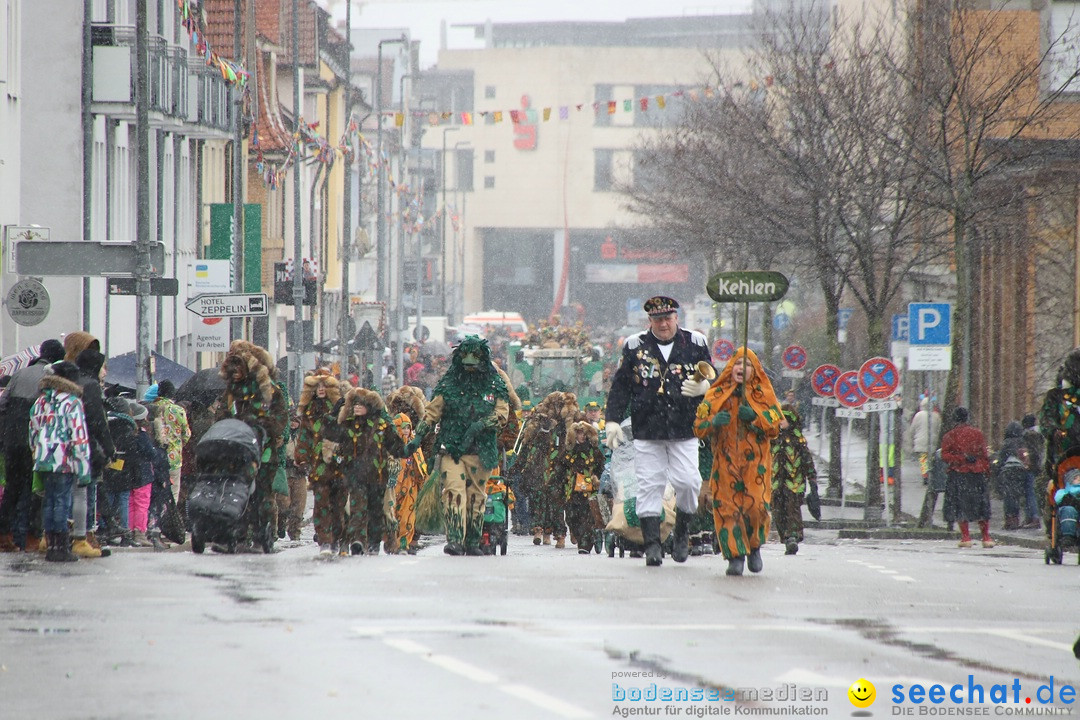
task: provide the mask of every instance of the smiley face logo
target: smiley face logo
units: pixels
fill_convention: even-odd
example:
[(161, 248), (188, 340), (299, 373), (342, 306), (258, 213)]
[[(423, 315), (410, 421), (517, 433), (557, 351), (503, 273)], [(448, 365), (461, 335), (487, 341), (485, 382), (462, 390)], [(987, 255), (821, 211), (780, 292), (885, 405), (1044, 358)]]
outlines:
[(853, 706), (860, 708), (866, 708), (873, 704), (876, 698), (876, 687), (866, 679), (860, 678), (848, 688), (848, 697)]

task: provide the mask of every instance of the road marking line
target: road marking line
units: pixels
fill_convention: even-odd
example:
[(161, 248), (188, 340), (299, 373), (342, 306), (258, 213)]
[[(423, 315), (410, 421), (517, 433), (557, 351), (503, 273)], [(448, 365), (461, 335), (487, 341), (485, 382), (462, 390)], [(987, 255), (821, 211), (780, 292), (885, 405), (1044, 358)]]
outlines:
[(1057, 649), (1068, 652), (1072, 650), (1073, 646), (1069, 644), (1057, 642), (1027, 635), (1018, 631), (1006, 630), (987, 630), (988, 634), (994, 635), (1005, 638), (1017, 640), (1031, 644), (1041, 646)]
[(872, 564), (869, 564), (865, 566), (870, 569), (881, 570), (885, 569), (885, 566)]
[(884, 569), (879, 571), (880, 573), (888, 575), (894, 575), (898, 573), (898, 571), (894, 570)]
[(916, 582), (915, 578), (909, 576), (903, 575), (891, 575), (892, 579), (899, 581), (906, 582)]
[(498, 681), (497, 676), (462, 660), (446, 655), (430, 654), (421, 658), (448, 671), (462, 676), (481, 684), (492, 684)]
[(507, 685), (499, 687), (502, 691), (514, 697), (527, 701), (544, 709), (566, 718), (592, 718), (592, 714), (578, 707), (562, 701), (530, 687), (522, 685)]
[[(406, 638), (384, 638), (383, 643), (387, 646), (419, 658), (443, 669), (481, 684), (494, 684), (499, 682), (498, 676), (469, 663), (448, 655), (436, 654), (428, 647)], [(566, 718), (577, 719), (592, 718), (592, 714), (572, 704), (565, 702), (534, 688), (523, 685), (499, 685), (500, 690), (513, 697), (530, 703), (545, 710)]]

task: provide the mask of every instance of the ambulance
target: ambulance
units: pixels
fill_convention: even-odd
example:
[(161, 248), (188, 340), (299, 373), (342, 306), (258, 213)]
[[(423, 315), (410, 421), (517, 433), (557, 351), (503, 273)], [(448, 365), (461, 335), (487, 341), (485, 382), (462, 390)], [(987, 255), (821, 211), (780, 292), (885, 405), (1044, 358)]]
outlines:
[(527, 324), (519, 312), (486, 311), (465, 316), (462, 321), (462, 326), (479, 328), (481, 332), (491, 328), (505, 328), (511, 338), (518, 339), (523, 339), (528, 331)]

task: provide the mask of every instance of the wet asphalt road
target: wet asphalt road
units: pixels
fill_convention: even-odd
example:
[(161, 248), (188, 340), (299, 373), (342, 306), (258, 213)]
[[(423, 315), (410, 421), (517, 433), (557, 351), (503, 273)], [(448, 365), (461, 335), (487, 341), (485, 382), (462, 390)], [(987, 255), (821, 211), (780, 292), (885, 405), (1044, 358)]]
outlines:
[[(319, 560), (313, 543), (284, 543), (277, 555), (195, 555), (188, 551), (119, 550), (112, 558), (58, 565), (24, 554), (0, 555), (0, 718), (88, 719), (187, 718), (568, 718), (630, 716), (629, 709), (665, 718), (753, 714), (777, 717), (852, 717), (847, 688), (861, 677), (876, 685), (877, 699), (867, 711), (878, 717), (900, 714), (891, 699), (893, 686), (969, 684), (1020, 684), (1020, 705), (983, 705), (991, 716), (1025, 705), (1027, 698), (1054, 676), (1055, 691), (1080, 679), (1071, 648), (1080, 625), (1076, 602), (1080, 573), (1073, 554), (1060, 566), (1044, 566), (1041, 551), (1005, 547), (961, 550), (952, 542), (844, 541), (827, 531), (813, 531), (797, 556), (785, 557), (778, 543), (764, 548), (764, 573), (729, 579), (718, 555), (646, 570), (642, 561), (533, 546), (527, 538), (513, 537), (507, 557), (462, 558), (443, 556), (438, 537), (417, 555)], [(929, 706), (902, 703), (915, 714)]]

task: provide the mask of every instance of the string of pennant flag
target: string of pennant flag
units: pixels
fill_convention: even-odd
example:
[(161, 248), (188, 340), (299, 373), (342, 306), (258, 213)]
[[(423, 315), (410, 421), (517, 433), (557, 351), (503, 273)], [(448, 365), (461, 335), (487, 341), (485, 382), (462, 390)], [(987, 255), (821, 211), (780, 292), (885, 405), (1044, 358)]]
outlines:
[[(445, 124), (475, 125), (479, 117), (485, 124), (489, 116), (495, 125), (509, 118), (511, 125), (530, 125), (553, 120), (568, 121), (576, 114), (591, 112), (593, 116), (633, 112), (636, 108), (645, 113), (653, 109), (666, 110), (672, 99), (688, 99), (692, 102), (714, 98), (718, 89), (707, 85), (697, 88), (676, 90), (669, 93), (614, 100), (545, 107), (538, 110), (526, 109), (455, 112), (414, 111), (407, 115), (415, 119), (426, 119), (430, 126), (439, 126)], [(328, 164), (340, 156), (350, 161), (359, 148), (371, 173), (377, 173), (381, 164), (385, 172), (392, 192), (402, 196), (411, 192), (409, 185), (395, 180), (388, 154), (384, 151), (380, 158), (371, 143), (362, 133), (356, 116), (352, 116), (337, 145), (332, 144), (318, 133), (318, 122), (309, 125), (301, 118), (286, 157), (276, 165), (269, 164), (264, 157), (257, 129), (252, 130), (252, 148), (256, 153), (256, 170), (270, 190), (276, 190), (282, 177), (286, 175), (297, 157), (314, 157), (315, 161)], [(416, 198), (398, 212), (412, 232), (417, 232), (439, 219), (447, 209), (443, 208), (426, 220), (415, 206)], [(725, 90), (746, 89), (756, 91), (774, 85), (771, 75), (762, 81), (734, 82)], [(404, 126), (406, 112), (384, 112), (383, 117), (392, 119), (398, 129)], [(185, 5), (190, 0), (177, 0)], [(452, 215), (456, 229), (457, 218)]]
[(197, 2), (193, 5), (192, 0), (177, 0), (177, 5), (180, 15), (182, 25), (187, 31), (192, 44), (200, 55), (205, 57), (207, 66), (216, 68), (221, 74), (227, 84), (245, 87), (250, 77), (250, 73), (243, 68), (240, 64), (221, 57), (212, 49), (207, 39), (205, 9), (202, 4)]
[[(568, 120), (576, 113), (590, 112), (595, 116), (634, 112), (636, 108), (643, 112), (648, 112), (652, 109), (665, 110), (672, 99), (686, 98), (692, 101), (714, 98), (718, 89), (707, 85), (698, 88), (678, 90), (669, 93), (613, 100), (544, 107), (539, 110), (523, 109), (451, 112), (447, 111), (413, 111), (408, 113), (392, 111), (381, 113), (385, 118), (392, 118), (396, 127), (403, 127), (406, 117), (425, 119), (433, 126), (447, 124), (474, 125), (479, 121), (486, 122), (489, 117), (493, 123), (501, 123), (508, 118), (511, 124), (529, 125), (556, 119), (562, 121)], [(733, 82), (727, 90), (748, 88), (752, 91), (773, 86), (773, 78), (769, 76), (762, 81)]]

